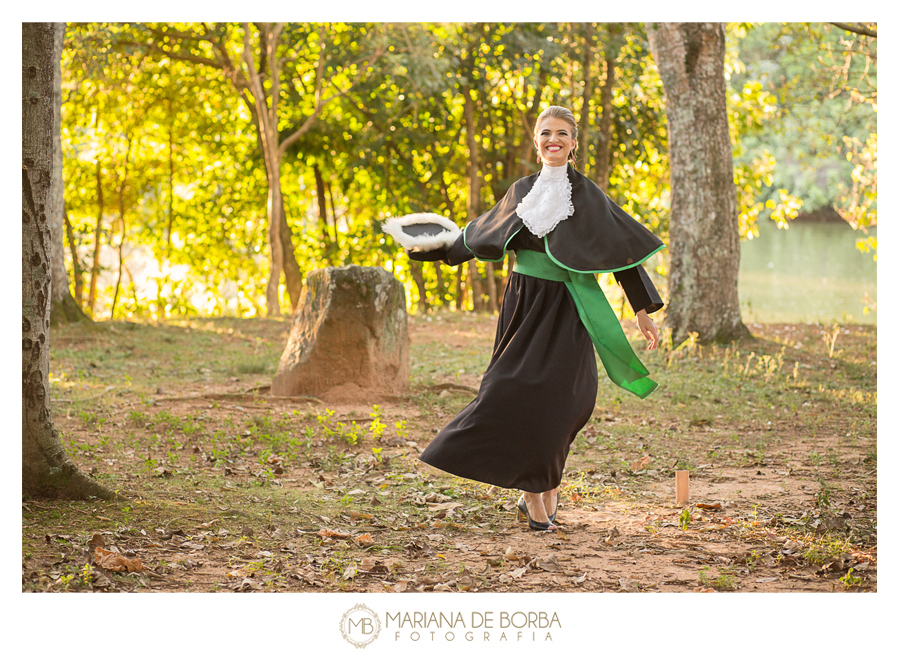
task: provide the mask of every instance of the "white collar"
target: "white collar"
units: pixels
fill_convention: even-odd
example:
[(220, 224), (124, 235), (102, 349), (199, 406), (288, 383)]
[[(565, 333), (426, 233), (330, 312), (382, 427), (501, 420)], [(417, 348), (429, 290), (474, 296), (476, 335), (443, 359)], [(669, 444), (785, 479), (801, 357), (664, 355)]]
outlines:
[(567, 174), (568, 164), (556, 167), (549, 166), (545, 164), (531, 189), (517, 206), (516, 212), (530, 232), (540, 238), (552, 231), (558, 223), (574, 214), (574, 207), (572, 203), (572, 186)]
[(568, 164), (555, 167), (545, 164), (543, 164), (539, 177), (546, 180), (551, 181), (561, 180), (567, 177)]

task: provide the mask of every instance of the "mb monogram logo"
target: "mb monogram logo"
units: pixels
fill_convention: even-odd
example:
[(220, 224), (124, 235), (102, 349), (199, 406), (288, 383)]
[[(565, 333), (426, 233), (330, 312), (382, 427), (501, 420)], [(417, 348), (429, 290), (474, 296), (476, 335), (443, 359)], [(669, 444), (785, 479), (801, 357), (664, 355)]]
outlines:
[(358, 648), (363, 648), (376, 639), (381, 629), (381, 623), (377, 614), (365, 605), (357, 604), (343, 615), (340, 624), (340, 628), (344, 639)]

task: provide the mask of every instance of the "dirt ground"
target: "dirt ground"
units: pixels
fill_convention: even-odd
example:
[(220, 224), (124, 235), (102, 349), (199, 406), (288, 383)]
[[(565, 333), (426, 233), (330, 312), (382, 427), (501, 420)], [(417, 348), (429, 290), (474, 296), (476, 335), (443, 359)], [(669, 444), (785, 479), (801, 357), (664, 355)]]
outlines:
[[(490, 354), (496, 319), (486, 315), (450, 314), (411, 318), (412, 372), (409, 394), (350, 403), (308, 398), (273, 398), (265, 394), (289, 329), (289, 321), (232, 319), (62, 328), (51, 337), (51, 374), (54, 420), (75, 463), (123, 496), (115, 502), (23, 501), (22, 591), (393, 591), (851, 592), (877, 590), (876, 330), (873, 326), (752, 325), (753, 340), (725, 347), (668, 344), (645, 359), (661, 386), (648, 400), (628, 399), (603, 378), (594, 416), (573, 444), (561, 490), (560, 531), (536, 534), (515, 519), (516, 492), (456, 478), (418, 462), (417, 456), (433, 435), (471, 399)], [(674, 505), (674, 471), (690, 472), (690, 502)]]

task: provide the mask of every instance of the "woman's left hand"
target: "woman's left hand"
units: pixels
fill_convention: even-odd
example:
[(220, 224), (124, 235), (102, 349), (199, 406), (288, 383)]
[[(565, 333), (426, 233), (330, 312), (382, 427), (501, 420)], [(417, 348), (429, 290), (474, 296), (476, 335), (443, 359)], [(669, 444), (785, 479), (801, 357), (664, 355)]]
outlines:
[(659, 336), (658, 329), (653, 321), (648, 315), (644, 309), (636, 313), (638, 327), (641, 332), (649, 341), (648, 350), (654, 350), (658, 348)]

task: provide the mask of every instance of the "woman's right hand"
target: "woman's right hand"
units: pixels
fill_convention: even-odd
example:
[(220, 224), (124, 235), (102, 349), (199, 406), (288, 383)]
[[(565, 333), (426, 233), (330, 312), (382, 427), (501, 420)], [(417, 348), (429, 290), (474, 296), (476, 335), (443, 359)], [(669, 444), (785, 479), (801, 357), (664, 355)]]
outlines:
[(657, 349), (659, 340), (659, 334), (656, 325), (643, 308), (642, 310), (636, 313), (636, 317), (639, 330), (649, 341), (647, 350), (653, 350)]

